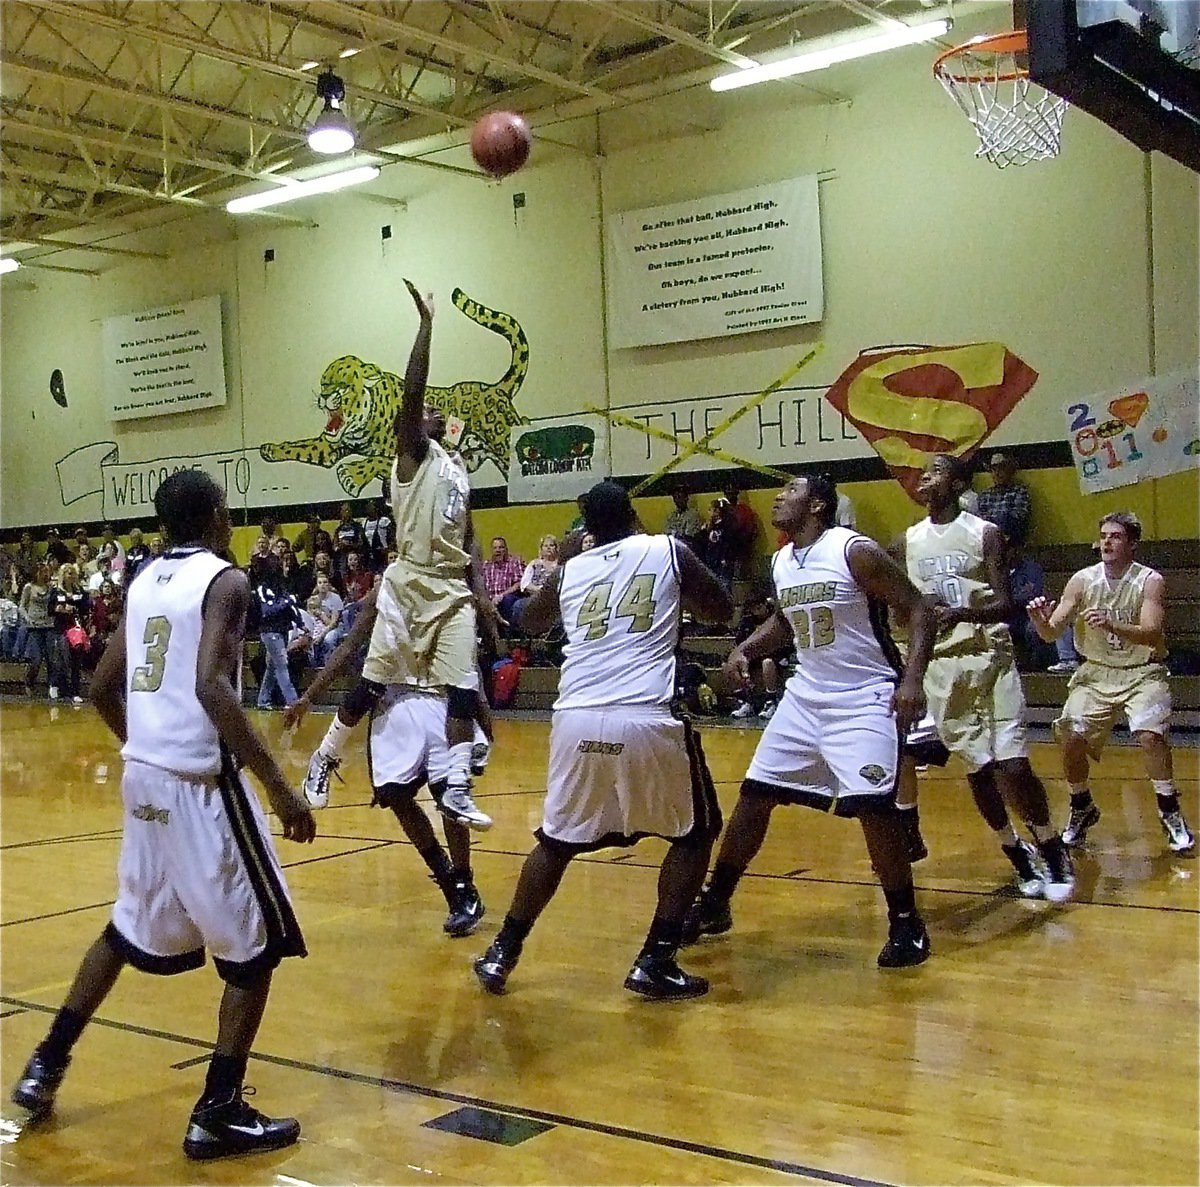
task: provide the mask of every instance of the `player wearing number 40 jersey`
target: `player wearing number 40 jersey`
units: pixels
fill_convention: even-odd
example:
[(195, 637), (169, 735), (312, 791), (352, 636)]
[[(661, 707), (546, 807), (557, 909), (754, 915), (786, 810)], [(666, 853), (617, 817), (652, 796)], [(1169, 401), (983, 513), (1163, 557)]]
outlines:
[[(975, 802), (1016, 871), (1017, 888), (1022, 895), (1062, 902), (1073, 894), (1074, 880), (1070, 859), (1052, 824), (1045, 789), (1029, 763), (1025, 739), (1024, 700), (1006, 620), (1012, 613), (1003, 538), (996, 526), (959, 509), (959, 497), (968, 486), (968, 470), (960, 460), (944, 454), (929, 459), (918, 485), (917, 499), (928, 507), (928, 517), (907, 530), (898, 547), (913, 583), (934, 601), (939, 631), (924, 685), (930, 713), (944, 746), (963, 760)], [(1035, 838), (1036, 849), (1017, 836), (1005, 805), (1010, 803)]]
[[(793, 539), (775, 554), (772, 567), (778, 611), (732, 653), (725, 669), (731, 679), (746, 682), (750, 662), (794, 638), (797, 666), (753, 756), (710, 880), (688, 920), (686, 939), (727, 931), (732, 924), (729, 897), (765, 839), (773, 809), (780, 804), (797, 804), (858, 819), (888, 905), (889, 937), (877, 960), (881, 968), (922, 964), (930, 954), (929, 937), (917, 909), (908, 848), (895, 805), (901, 739), (923, 711), (921, 680), (932, 644), (933, 624), (929, 609), (896, 564), (872, 540), (835, 524), (837, 492), (829, 478), (793, 479), (774, 500), (772, 523)], [(886, 605), (910, 618), (911, 647), (904, 672), (886, 628)]]
[(524, 863), (512, 904), (494, 943), (474, 964), (479, 982), (490, 992), (502, 993), (531, 927), (555, 892), (570, 860), (578, 854), (655, 835), (670, 841), (659, 879), (657, 910), (644, 945), (624, 984), (629, 990), (649, 998), (693, 998), (708, 992), (708, 981), (681, 971), (675, 960), (685, 914), (700, 885), (721, 817), (697, 734), (671, 712), (681, 609), (684, 605), (703, 621), (726, 622), (732, 613), (732, 601), (714, 575), (685, 547), (670, 537), (639, 534), (629, 494), (612, 482), (601, 482), (583, 496), (585, 530), (595, 538), (595, 548), (569, 558), (524, 607), (520, 625), (536, 634), (561, 617), (567, 637), (551, 731), (548, 788), (537, 846)]
[(1101, 816), (1088, 788), (1089, 758), (1098, 758), (1118, 713), (1123, 711), (1142, 750), (1158, 804), (1160, 820), (1171, 850), (1178, 853), (1194, 848), (1194, 838), (1182, 814), (1173, 778), (1172, 755), (1166, 738), (1171, 709), (1163, 633), (1165, 582), (1160, 574), (1132, 559), (1141, 536), (1141, 523), (1130, 512), (1112, 512), (1099, 521), (1101, 562), (1072, 575), (1058, 604), (1043, 597), (1032, 600), (1027, 609), (1035, 628), (1047, 642), (1057, 638), (1074, 620), (1076, 643), (1086, 662), (1074, 673), (1056, 731), (1062, 747), (1064, 774), (1071, 791), (1071, 816), (1062, 836), (1067, 845), (1079, 845)]
[(140, 571), (129, 591), (123, 631), (114, 635), (93, 679), (93, 699), (105, 722), (122, 741), (124, 817), (118, 894), (110, 924), (87, 951), (64, 1004), (13, 1093), (14, 1101), (38, 1117), (49, 1112), (78, 1038), (125, 966), (163, 976), (200, 967), (209, 949), (225, 986), (215, 1050), (185, 1137), (184, 1153), (196, 1159), (274, 1149), (296, 1142), (301, 1128), (293, 1118), (268, 1118), (243, 1100), (242, 1083), (251, 1046), (266, 1004), (273, 971), (283, 957), (306, 954), (286, 886), (259, 803), (233, 762), (235, 757), (259, 777), (289, 840), (312, 841), (315, 823), (303, 799), (292, 791), (242, 710), (237, 684), (249, 591), (245, 575), (222, 558), (232, 534), (223, 491), (206, 473), (183, 469), (159, 486), (154, 504), (173, 547)]

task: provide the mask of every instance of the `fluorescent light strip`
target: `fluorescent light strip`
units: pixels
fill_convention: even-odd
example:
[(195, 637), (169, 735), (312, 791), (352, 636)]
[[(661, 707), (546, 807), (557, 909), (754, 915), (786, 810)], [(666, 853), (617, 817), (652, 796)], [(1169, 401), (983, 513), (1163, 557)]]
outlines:
[(381, 170), (375, 166), (362, 166), (304, 181), (289, 180), (278, 188), (233, 199), (226, 204), (226, 210), (231, 213), (244, 213), (297, 200), (311, 195), (331, 192), (370, 181), (378, 177)]
[(21, 265), (17, 259), (10, 257), (0, 258), (0, 274), (16, 271)]
[(916, 25), (900, 27), (839, 44), (826, 49), (811, 50), (789, 57), (720, 76), (711, 80), (710, 87), (715, 93), (822, 69), (838, 63), (925, 41), (945, 34), (951, 26), (950, 20), (942, 19)]

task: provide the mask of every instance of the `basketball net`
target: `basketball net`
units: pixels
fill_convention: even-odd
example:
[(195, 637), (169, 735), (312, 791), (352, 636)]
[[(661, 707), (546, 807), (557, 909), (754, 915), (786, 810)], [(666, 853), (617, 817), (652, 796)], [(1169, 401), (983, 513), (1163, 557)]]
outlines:
[(1068, 105), (1065, 100), (1028, 79), (1028, 39), (1024, 29), (1011, 32), (977, 38), (940, 56), (933, 66), (934, 74), (974, 127), (980, 142), (975, 156), (984, 157), (1001, 168), (1056, 156), (1060, 150), (1063, 119)]

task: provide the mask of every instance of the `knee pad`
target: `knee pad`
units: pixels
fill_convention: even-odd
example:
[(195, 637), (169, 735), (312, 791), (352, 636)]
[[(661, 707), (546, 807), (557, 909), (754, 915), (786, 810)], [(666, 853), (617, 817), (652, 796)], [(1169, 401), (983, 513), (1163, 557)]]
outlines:
[(477, 706), (477, 693), (472, 689), (450, 687), (447, 692), (447, 712), (449, 717), (464, 720), (470, 720), (474, 718)]

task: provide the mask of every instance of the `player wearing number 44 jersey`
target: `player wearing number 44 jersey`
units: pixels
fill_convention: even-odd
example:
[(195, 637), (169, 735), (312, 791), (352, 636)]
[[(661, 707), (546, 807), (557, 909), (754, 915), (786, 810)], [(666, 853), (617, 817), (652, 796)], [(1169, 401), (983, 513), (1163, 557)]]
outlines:
[[(1045, 788), (1029, 763), (1025, 738), (1024, 701), (1006, 620), (1012, 613), (1003, 538), (997, 527), (959, 508), (959, 498), (968, 486), (968, 472), (961, 460), (947, 455), (931, 456), (918, 483), (917, 498), (928, 508), (928, 517), (907, 530), (898, 547), (911, 579), (925, 595), (934, 599), (939, 632), (924, 683), (930, 713), (943, 744), (964, 762), (975, 803), (1016, 871), (1017, 889), (1025, 897), (1061, 902), (1072, 896), (1075, 883), (1070, 859), (1051, 822)], [(1010, 804), (1032, 833), (1036, 848), (1017, 836), (1005, 805)]]
[[(794, 638), (797, 666), (755, 752), (709, 882), (688, 919), (686, 939), (727, 931), (731, 926), (730, 895), (764, 842), (773, 809), (780, 804), (797, 804), (858, 819), (888, 906), (889, 937), (877, 959), (881, 968), (922, 964), (930, 954), (930, 940), (917, 909), (908, 847), (895, 805), (901, 740), (924, 710), (921, 682), (932, 644), (934, 624), (929, 609), (896, 564), (870, 539), (835, 525), (837, 491), (831, 480), (821, 477), (793, 479), (774, 500), (772, 523), (793, 539), (773, 557), (772, 572), (778, 607), (776, 614), (733, 651), (725, 667), (728, 677), (743, 685), (749, 678), (749, 663)], [(910, 652), (904, 671), (886, 628), (886, 605), (910, 618)]]
[(1074, 621), (1076, 645), (1086, 662), (1073, 674), (1064, 708), (1055, 728), (1062, 747), (1064, 774), (1071, 791), (1070, 819), (1061, 837), (1068, 845), (1080, 845), (1101, 815), (1088, 790), (1089, 757), (1097, 760), (1118, 713), (1123, 711), (1143, 753), (1148, 774), (1156, 794), (1160, 819), (1170, 850), (1180, 852), (1194, 849), (1194, 838), (1180, 810), (1167, 734), (1171, 708), (1163, 632), (1165, 584), (1161, 574), (1133, 560), (1141, 534), (1141, 523), (1130, 512), (1114, 512), (1100, 519), (1100, 563), (1075, 573), (1068, 582), (1060, 602), (1035, 598), (1026, 609), (1040, 637), (1052, 642)]
[(214, 1054), (184, 1140), (184, 1152), (195, 1160), (274, 1149), (296, 1142), (301, 1128), (293, 1118), (269, 1118), (244, 1101), (242, 1083), (255, 1034), (265, 1008), (273, 970), (284, 956), (304, 956), (305, 949), (262, 810), (233, 761), (235, 756), (260, 778), (288, 839), (309, 843), (316, 831), (305, 801), (292, 791), (243, 712), (237, 685), (249, 589), (245, 575), (222, 558), (232, 533), (222, 490), (206, 473), (183, 469), (159, 486), (154, 504), (173, 547), (140, 571), (129, 591), (124, 625), (106, 649), (93, 680), (93, 699), (106, 724), (122, 740), (124, 817), (118, 893), (111, 921), (83, 959), (67, 998), (13, 1093), (13, 1100), (39, 1118), (50, 1111), (76, 1041), (126, 966), (162, 976), (198, 968), (210, 950), (225, 987)]
[(671, 715), (681, 606), (705, 621), (728, 621), (732, 602), (714, 575), (674, 538), (639, 534), (629, 494), (613, 482), (601, 482), (583, 497), (585, 530), (595, 538), (595, 548), (569, 558), (523, 608), (521, 626), (539, 634), (561, 617), (567, 637), (551, 731), (548, 788), (537, 846), (524, 862), (512, 904), (495, 941), (473, 966), (480, 982), (489, 992), (502, 993), (533, 924), (554, 894), (569, 862), (578, 854), (655, 835), (671, 842), (659, 877), (657, 910), (644, 945), (624, 984), (629, 990), (652, 999), (684, 999), (707, 993), (708, 981), (681, 971), (675, 960), (685, 914), (701, 882), (721, 817), (698, 737), (688, 722)]

